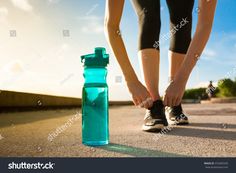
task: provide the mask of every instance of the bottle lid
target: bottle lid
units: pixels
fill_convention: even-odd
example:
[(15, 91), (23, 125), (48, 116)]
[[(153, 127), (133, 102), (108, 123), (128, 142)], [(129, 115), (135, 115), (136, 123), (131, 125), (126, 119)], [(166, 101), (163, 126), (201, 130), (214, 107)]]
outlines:
[(106, 49), (102, 47), (97, 47), (95, 48), (95, 52), (94, 54), (90, 54), (81, 56), (81, 61), (84, 65), (86, 67), (106, 67), (109, 62), (109, 54), (106, 54)]

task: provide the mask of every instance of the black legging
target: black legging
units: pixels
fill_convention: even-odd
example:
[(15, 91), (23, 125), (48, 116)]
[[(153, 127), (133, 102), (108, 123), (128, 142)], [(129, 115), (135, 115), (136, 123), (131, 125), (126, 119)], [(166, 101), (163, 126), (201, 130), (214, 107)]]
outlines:
[(139, 50), (150, 48), (155, 48), (159, 50), (159, 41), (162, 41), (170, 39), (171, 41), (169, 49), (174, 52), (179, 53), (185, 54), (187, 52), (189, 45), (191, 41), (192, 17), (192, 13), (194, 2), (194, 0), (166, 0), (168, 6), (170, 17), (170, 33), (164, 35), (160, 37), (160, 29), (161, 25), (160, 12), (160, 0), (133, 0), (134, 7), (139, 19)]

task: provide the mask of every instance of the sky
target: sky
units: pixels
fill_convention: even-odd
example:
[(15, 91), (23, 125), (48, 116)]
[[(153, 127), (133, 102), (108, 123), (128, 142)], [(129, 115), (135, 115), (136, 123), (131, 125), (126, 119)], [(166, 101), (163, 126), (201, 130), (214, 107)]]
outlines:
[[(82, 0), (1, 0), (0, 5), (0, 90), (9, 90), (63, 96), (75, 97), (80, 98), (83, 84), (83, 66), (80, 60), (80, 56), (86, 54), (93, 53), (95, 47), (105, 47), (110, 55), (110, 63), (108, 67), (108, 74), (109, 94), (110, 100), (131, 100), (120, 68), (105, 39), (103, 28), (105, 1), (91, 0), (84, 1)], [(214, 24), (211, 36), (205, 50), (193, 71), (187, 84), (187, 88), (193, 88), (206, 86), (210, 80), (216, 82), (220, 79), (227, 77), (234, 79), (236, 75), (236, 13), (236, 1), (232, 0), (218, 0)], [(120, 29), (132, 64), (140, 80), (143, 81), (137, 54), (137, 42), (138, 28), (137, 17), (132, 6), (132, 2), (127, 0), (124, 7)], [(161, 42), (160, 84), (160, 92), (163, 93), (168, 83), (168, 54), (169, 40)], [(162, 21), (161, 36), (169, 32), (169, 15), (165, 0), (161, 0), (161, 17)], [(196, 0), (193, 12), (193, 34), (195, 30), (197, 19), (197, 11), (198, 1)]]

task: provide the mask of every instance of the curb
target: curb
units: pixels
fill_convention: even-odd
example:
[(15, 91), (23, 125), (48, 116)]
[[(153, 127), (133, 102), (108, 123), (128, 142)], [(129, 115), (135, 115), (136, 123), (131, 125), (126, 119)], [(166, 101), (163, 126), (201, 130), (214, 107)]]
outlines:
[(203, 100), (202, 99), (201, 104), (207, 104), (212, 103), (210, 104), (219, 103), (236, 103), (236, 97), (231, 97), (227, 98), (213, 98), (210, 100)]

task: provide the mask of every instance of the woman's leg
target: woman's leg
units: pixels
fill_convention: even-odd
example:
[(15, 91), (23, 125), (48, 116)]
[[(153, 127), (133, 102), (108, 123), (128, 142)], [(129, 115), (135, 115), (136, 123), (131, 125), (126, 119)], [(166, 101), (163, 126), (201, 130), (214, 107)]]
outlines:
[[(171, 38), (171, 40), (169, 52), (169, 81), (173, 80), (181, 65), (187, 52), (189, 45), (191, 41), (192, 17), (192, 13), (194, 2), (194, 0), (167, 0), (167, 3), (170, 15), (170, 29), (173, 34)], [(187, 117), (183, 114), (181, 105), (179, 105), (174, 107), (170, 108), (167, 109), (167, 115), (169, 116), (169, 120), (173, 120), (173, 123), (178, 124), (184, 124), (188, 123), (188, 121)]]
[(159, 63), (160, 59), (159, 55), (159, 51), (154, 49), (143, 49), (145, 50), (141, 50), (138, 52), (138, 56), (141, 60), (141, 63), (143, 75), (147, 90), (148, 90), (153, 100), (160, 100), (159, 89)]
[(185, 56), (185, 54), (178, 53), (171, 51), (170, 50), (168, 55), (169, 59), (169, 81), (171, 81), (174, 79), (174, 75), (175, 76), (183, 61)]
[(159, 61), (160, 57), (159, 50), (159, 46), (154, 47), (155, 43), (159, 41), (160, 28), (161, 24), (160, 17), (160, 0), (133, 0), (133, 4), (136, 12), (138, 16), (139, 24), (139, 49), (138, 56), (140, 60), (142, 68), (143, 75), (146, 86), (153, 100), (160, 100), (159, 89)]
[(159, 38), (161, 22), (160, 19), (160, 0), (133, 0), (134, 7), (139, 19), (139, 50), (138, 55), (141, 62), (142, 69), (145, 82), (147, 89), (151, 96), (154, 101), (153, 106), (148, 109), (144, 119), (143, 130), (146, 131), (158, 131), (168, 124), (165, 117), (164, 106), (160, 99), (159, 90), (159, 57), (160, 59), (159, 50), (159, 45), (155, 44), (159, 42)]
[(167, 0), (167, 3), (170, 15), (170, 30), (173, 34), (171, 38), (170, 48), (169, 55), (169, 66), (170, 64), (169, 76), (170, 80), (173, 80), (175, 75), (180, 67), (182, 63), (191, 41), (192, 18), (192, 9), (193, 11), (194, 0)]

